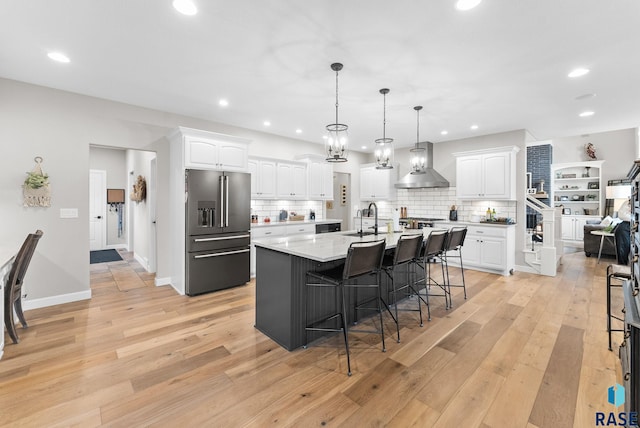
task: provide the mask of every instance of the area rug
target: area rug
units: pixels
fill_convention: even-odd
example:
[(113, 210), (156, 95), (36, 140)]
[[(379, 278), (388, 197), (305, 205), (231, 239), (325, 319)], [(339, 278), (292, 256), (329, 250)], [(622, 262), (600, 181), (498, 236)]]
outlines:
[(90, 251), (90, 264), (118, 261), (122, 260), (122, 258), (118, 252), (114, 249), (107, 249), (109, 250)]

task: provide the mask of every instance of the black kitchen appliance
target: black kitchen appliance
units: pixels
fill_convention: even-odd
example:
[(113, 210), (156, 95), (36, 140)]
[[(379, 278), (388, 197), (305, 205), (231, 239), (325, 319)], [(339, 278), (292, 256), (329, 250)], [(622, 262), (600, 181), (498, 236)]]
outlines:
[(328, 233), (341, 231), (341, 223), (337, 222), (339, 223), (328, 223), (316, 224), (316, 234)]
[(185, 293), (191, 296), (244, 284), (250, 280), (250, 174), (191, 169), (185, 171), (185, 183), (186, 199), (185, 203), (186, 229), (186, 258)]

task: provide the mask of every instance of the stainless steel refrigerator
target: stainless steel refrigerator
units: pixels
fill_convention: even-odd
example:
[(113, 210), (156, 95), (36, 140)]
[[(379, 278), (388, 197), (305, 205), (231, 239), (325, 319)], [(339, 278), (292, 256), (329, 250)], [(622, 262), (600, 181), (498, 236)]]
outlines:
[(186, 199), (185, 203), (186, 215), (186, 265), (185, 292), (191, 296), (244, 284), (250, 280), (250, 195), (251, 187), (250, 174), (245, 173), (198, 170), (190, 169), (185, 172)]

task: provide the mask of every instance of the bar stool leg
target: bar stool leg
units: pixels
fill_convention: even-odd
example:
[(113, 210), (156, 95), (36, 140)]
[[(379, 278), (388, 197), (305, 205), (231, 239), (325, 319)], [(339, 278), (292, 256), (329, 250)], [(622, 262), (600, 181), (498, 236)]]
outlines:
[(342, 303), (341, 301), (342, 311), (340, 315), (342, 324), (342, 328), (344, 336), (348, 368), (348, 376), (352, 375), (350, 364), (350, 354), (348, 338), (348, 329), (345, 317), (346, 317), (346, 308), (345, 289), (344, 285), (340, 285), (341, 291)]
[[(382, 301), (380, 286), (378, 286), (377, 289), (377, 302), (380, 325), (381, 333), (382, 348), (382, 352), (386, 352), (386, 349), (384, 335), (384, 331), (382, 311), (381, 301)], [(382, 279), (380, 273), (378, 273), (378, 284), (380, 284)], [(399, 335), (399, 330), (398, 333)]]

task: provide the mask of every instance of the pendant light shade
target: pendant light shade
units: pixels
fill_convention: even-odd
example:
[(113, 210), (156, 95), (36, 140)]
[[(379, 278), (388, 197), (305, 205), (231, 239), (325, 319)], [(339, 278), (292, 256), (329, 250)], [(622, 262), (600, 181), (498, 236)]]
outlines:
[(348, 125), (339, 123), (338, 116), (338, 109), (339, 105), (338, 100), (338, 72), (343, 68), (343, 64), (339, 63), (331, 63), (331, 69), (336, 73), (336, 91), (335, 114), (336, 117), (335, 122), (326, 126), (327, 134), (325, 137), (325, 149), (327, 156), (326, 161), (331, 162), (347, 162), (348, 146)]
[(389, 89), (384, 88), (379, 91), (383, 96), (383, 138), (375, 140), (376, 169), (393, 169), (393, 164), (394, 151), (393, 144), (393, 138), (386, 138), (386, 94), (389, 93)]
[(410, 149), (411, 167), (411, 174), (424, 174), (427, 160), (426, 155), (426, 149), (419, 146), (419, 113), (423, 106), (415, 106), (414, 109), (417, 114), (417, 130), (416, 143), (414, 148)]

